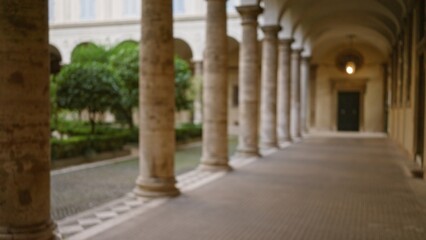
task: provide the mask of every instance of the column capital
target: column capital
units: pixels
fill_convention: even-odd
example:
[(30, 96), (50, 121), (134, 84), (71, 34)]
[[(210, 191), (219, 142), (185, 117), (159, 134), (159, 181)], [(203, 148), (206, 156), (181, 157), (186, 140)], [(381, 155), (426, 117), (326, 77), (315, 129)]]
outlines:
[(194, 76), (201, 76), (203, 71), (203, 61), (201, 60), (194, 60), (190, 62), (193, 64), (194, 72), (193, 70)]
[(302, 57), (302, 61), (306, 62), (310, 62), (311, 58), (311, 56), (302, 56), (301, 59)]
[(281, 31), (281, 26), (277, 25), (265, 25), (261, 27), (261, 28), (265, 35), (265, 37), (269, 37), (274, 36), (276, 37), (279, 31)]
[(245, 6), (240, 6), (236, 7), (236, 9), (241, 16), (242, 18), (242, 24), (244, 25), (246, 24), (257, 23), (257, 16), (263, 12), (263, 9), (258, 5), (243, 5)]
[(282, 39), (279, 39), (279, 43), (283, 45), (289, 45), (291, 48), (291, 44), (295, 41), (294, 40), (293, 38), (286, 38)]
[(191, 60), (190, 62), (195, 65), (198, 64), (203, 64), (203, 60)]
[(292, 49), (292, 53), (297, 54), (301, 54), (302, 53), (304, 49), (302, 48), (294, 48), (296, 49)]

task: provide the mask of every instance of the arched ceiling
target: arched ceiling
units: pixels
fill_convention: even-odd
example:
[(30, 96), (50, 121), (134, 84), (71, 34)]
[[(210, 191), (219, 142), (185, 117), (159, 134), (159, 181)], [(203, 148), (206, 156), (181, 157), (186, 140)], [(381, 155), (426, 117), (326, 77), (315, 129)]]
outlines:
[[(406, 15), (408, 7), (413, 4), (414, 0), (263, 0), (264, 12), (262, 17), (264, 25), (280, 24), (283, 28), (280, 34), (281, 38), (295, 38), (294, 48), (304, 48), (310, 53), (322, 52), (326, 49), (331, 49), (335, 46), (341, 46), (345, 41), (348, 42), (348, 36), (351, 35), (359, 42), (370, 45), (376, 49), (384, 56), (388, 56), (401, 30), (401, 23)], [(256, 0), (241, 0), (241, 4), (256, 4)]]

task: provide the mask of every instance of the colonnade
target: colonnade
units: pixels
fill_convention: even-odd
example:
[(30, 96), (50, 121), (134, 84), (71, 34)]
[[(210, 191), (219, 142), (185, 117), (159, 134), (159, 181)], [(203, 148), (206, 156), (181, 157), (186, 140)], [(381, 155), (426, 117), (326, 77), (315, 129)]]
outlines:
[(426, 47), (424, 43), (426, 39), (425, 22), (426, 7), (423, 0), (414, 3), (401, 23), (402, 29), (395, 40), (387, 63), (382, 65), (384, 87), (385, 89), (383, 96), (385, 103), (385, 129), (391, 138), (397, 142), (407, 153), (415, 163), (416, 168), (426, 171), (426, 142), (425, 138), (426, 134), (426, 109), (425, 105), (426, 101), (425, 66)]
[[(0, 239), (16, 239), (37, 240), (52, 239), (55, 226), (50, 217), (50, 187), (49, 66), (47, 0), (22, 0), (18, 1), (6, 1), (0, 5), (0, 211)], [(265, 26), (261, 28), (265, 34), (262, 57), (259, 55), (257, 31), (258, 27), (257, 17), (263, 10), (256, 5), (239, 7), (238, 11), (242, 16), (243, 36), (240, 55), (239, 81), (240, 87), (240, 126), (238, 155), (245, 157), (259, 156), (259, 146), (264, 149), (278, 148), (284, 143), (293, 139), (300, 139), (302, 131), (301, 118), (301, 49), (291, 50), (292, 39), (278, 39), (279, 26)], [(140, 174), (136, 181), (135, 194), (146, 197), (176, 196), (180, 193), (175, 184), (174, 165), (175, 140), (174, 135), (174, 110), (173, 27), (172, 0), (143, 0), (142, 24), (140, 74)], [(207, 20), (204, 60), (197, 68), (203, 75), (203, 151), (199, 169), (213, 171), (230, 171), (227, 143), (227, 35), (226, 0), (207, 0)]]

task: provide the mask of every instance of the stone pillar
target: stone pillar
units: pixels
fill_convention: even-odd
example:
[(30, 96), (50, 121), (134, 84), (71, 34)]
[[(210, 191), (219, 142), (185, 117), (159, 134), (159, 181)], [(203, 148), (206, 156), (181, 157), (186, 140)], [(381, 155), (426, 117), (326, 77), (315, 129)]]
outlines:
[(272, 25), (268, 26), (263, 26), (262, 29), (265, 36), (262, 45), (262, 60), (261, 83), (261, 100), (260, 135), (260, 145), (262, 149), (273, 149), (278, 147), (277, 134), (277, 82), (278, 60), (278, 33), (281, 29), (281, 27), (277, 25)]
[(194, 104), (194, 123), (199, 124), (203, 123), (202, 122), (202, 77), (203, 65), (202, 61), (196, 61), (192, 64), (194, 64), (194, 82), (196, 90)]
[(53, 233), (55, 226), (51, 219), (50, 212), (50, 114), (49, 75), (48, 22), (47, 18), (48, 10), (46, 0), (23, 0), (19, 1), (2, 1), (0, 5), (0, 239), (45, 240), (54, 238)]
[(204, 76), (203, 87), (203, 142), (201, 163), (199, 169), (212, 171), (221, 170), (229, 170), (231, 169), (228, 163), (228, 149), (227, 116), (228, 87), (227, 82), (227, 27), (226, 0), (207, 0), (206, 37), (206, 41), (204, 55), (204, 65), (203, 72)]
[(293, 49), (292, 51), (291, 76), (292, 74), (291, 81), (291, 133), (291, 137), (293, 141), (297, 141), (301, 139), (301, 129), (300, 106), (300, 77), (301, 55), (302, 49)]
[(310, 57), (302, 57), (301, 72), (301, 83), (300, 102), (301, 108), (300, 112), (301, 124), (301, 130), (304, 135), (308, 132), (308, 125), (309, 107), (308, 94), (310, 86)]
[(246, 6), (237, 7), (237, 10), (240, 14), (242, 18), (242, 41), (240, 49), (239, 68), (239, 85), (240, 89), (239, 94), (240, 103), (239, 110), (239, 140), (238, 144), (237, 155), (245, 157), (259, 156), (259, 151), (258, 147), (259, 143), (258, 137), (259, 113), (259, 97), (260, 93), (259, 89), (260, 83), (259, 79), (260, 75), (259, 68), (259, 53), (257, 35), (257, 31), (258, 23), (257, 19), (262, 10), (259, 5), (252, 5)]
[(291, 89), (291, 45), (294, 39), (285, 39), (280, 41), (279, 47), (278, 66), (278, 103), (277, 107), (278, 115), (278, 123), (277, 130), (279, 142), (280, 146), (284, 146), (287, 142), (291, 141), (290, 130), (291, 103), (291, 97), (290, 99)]
[(139, 135), (140, 161), (140, 174), (136, 182), (135, 194), (146, 197), (151, 197), (174, 196), (179, 194), (179, 190), (175, 187), (174, 164), (175, 142), (174, 117), (175, 109), (174, 78), (174, 74), (172, 0), (144, 0), (142, 3), (142, 16), (141, 23), (142, 29), (140, 71), (140, 94), (139, 98), (140, 104), (140, 131)]

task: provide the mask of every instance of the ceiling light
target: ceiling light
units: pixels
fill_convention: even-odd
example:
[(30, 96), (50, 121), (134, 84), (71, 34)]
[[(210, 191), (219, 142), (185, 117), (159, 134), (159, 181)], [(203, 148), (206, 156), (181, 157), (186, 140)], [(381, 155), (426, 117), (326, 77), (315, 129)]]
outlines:
[(356, 68), (356, 66), (354, 62), (352, 61), (348, 61), (350, 62), (347, 62), (345, 67), (346, 71), (347, 74), (351, 75), (355, 72)]

